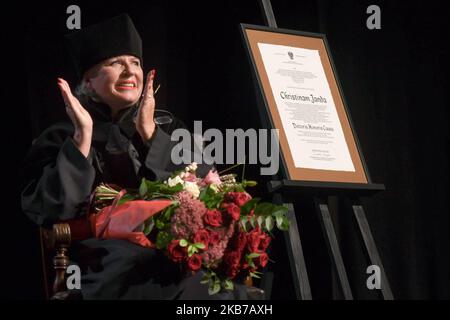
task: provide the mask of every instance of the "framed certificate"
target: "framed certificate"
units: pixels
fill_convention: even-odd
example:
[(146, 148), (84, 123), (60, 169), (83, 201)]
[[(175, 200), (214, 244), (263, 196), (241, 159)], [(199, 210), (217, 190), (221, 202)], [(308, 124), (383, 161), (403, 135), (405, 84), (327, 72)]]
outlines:
[(263, 104), (261, 112), (266, 114), (272, 128), (278, 129), (281, 157), (286, 178), (290, 180), (307, 181), (357, 183), (369, 183), (370, 179), (351, 121), (333, 63), (325, 35), (251, 25), (241, 23), (241, 29), (248, 53), (262, 97)]

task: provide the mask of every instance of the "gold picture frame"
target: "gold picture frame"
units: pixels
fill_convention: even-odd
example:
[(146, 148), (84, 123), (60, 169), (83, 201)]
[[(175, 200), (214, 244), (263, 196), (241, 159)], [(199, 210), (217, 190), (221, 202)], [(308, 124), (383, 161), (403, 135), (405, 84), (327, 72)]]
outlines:
[[(279, 129), (280, 152), (283, 165), (283, 171), (286, 179), (297, 181), (308, 181), (370, 184), (370, 178), (352, 123), (338, 79), (325, 35), (316, 33), (311, 33), (245, 24), (241, 24), (242, 33), (257, 84), (262, 95), (262, 105), (260, 111), (265, 114), (272, 128)], [(283, 129), (282, 121), (270, 83), (259, 46), (262, 43), (314, 50), (318, 51), (322, 65), (331, 93), (353, 167), (354, 171), (303, 168), (295, 165), (293, 155), (289, 145), (286, 133)]]

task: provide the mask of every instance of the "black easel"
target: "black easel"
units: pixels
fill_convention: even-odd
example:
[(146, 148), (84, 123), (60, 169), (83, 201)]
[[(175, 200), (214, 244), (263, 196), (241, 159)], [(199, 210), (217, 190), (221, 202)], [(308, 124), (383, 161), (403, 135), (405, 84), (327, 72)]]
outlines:
[[(333, 269), (338, 278), (343, 297), (347, 300), (352, 300), (353, 296), (347, 276), (345, 267), (327, 201), (328, 196), (335, 195), (351, 199), (353, 203), (352, 208), (354, 217), (363, 241), (370, 263), (379, 267), (381, 272), (381, 291), (384, 299), (393, 300), (392, 292), (387, 278), (362, 205), (355, 202), (362, 196), (372, 195), (377, 192), (385, 190), (384, 185), (380, 184), (372, 184), (368, 175), (368, 184), (315, 182), (305, 181), (277, 180), (271, 181), (268, 186), (268, 191), (272, 194), (274, 203), (286, 205), (289, 209), (287, 215), (291, 224), (289, 232), (285, 234), (287, 247), (297, 299), (308, 300), (312, 299), (311, 291), (296, 217), (293, 204), (297, 194), (308, 195), (314, 200), (315, 206), (333, 265)], [(277, 28), (275, 17), (269, 0), (261, 0), (260, 2), (266, 24), (270, 27)], [(258, 103), (263, 103), (261, 98), (258, 94)], [(258, 90), (255, 80), (256, 91)]]

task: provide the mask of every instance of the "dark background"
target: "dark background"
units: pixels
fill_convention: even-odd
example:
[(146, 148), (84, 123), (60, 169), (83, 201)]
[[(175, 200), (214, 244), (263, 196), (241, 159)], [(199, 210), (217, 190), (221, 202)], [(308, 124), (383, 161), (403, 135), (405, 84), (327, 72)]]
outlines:
[[(278, 27), (326, 34), (356, 132), (373, 181), (386, 184), (387, 190), (372, 198), (363, 199), (367, 216), (396, 299), (450, 299), (449, 177), (448, 50), (449, 33), (448, 14), (442, 2), (434, 1), (411, 3), (399, 1), (333, 1), (321, 0), (287, 1), (273, 0), (272, 4)], [(159, 107), (168, 108), (192, 128), (194, 120), (203, 120), (203, 128), (260, 128), (251, 73), (237, 23), (264, 24), (259, 2), (253, 1), (147, 1), (143, 2), (129, 1), (119, 4), (103, 1), (93, 3), (76, 2), (81, 7), (82, 27), (128, 11), (144, 41), (144, 71), (157, 68), (157, 82), (162, 83), (157, 102)], [(56, 84), (56, 77), (63, 76), (73, 84), (74, 78), (62, 45), (62, 37), (66, 32), (67, 6), (74, 3), (64, 2), (46, 4), (41, 1), (10, 10), (4, 10), (3, 65), (2, 96), (8, 98), (3, 105), (4, 155), (3, 202), (5, 208), (3, 226), (2, 297), (16, 299), (43, 299), (43, 286), (38, 229), (29, 222), (20, 209), (20, 192), (17, 179), (21, 162), (34, 137), (51, 123), (66, 118)], [(318, 223), (308, 199), (300, 196), (296, 205), (314, 298), (326, 299), (334, 296), (329, 263)], [(365, 285), (367, 264), (349, 215), (341, 209), (335, 218), (355, 298), (378, 299), (380, 294), (368, 291)], [(276, 237), (273, 253), (275, 262), (271, 267), (274, 274), (273, 299), (295, 299), (289, 277), (289, 265), (283, 247), (283, 237)], [(381, 30), (366, 29), (366, 7), (376, 3), (381, 9)], [(249, 166), (249, 178), (260, 179), (255, 168)], [(342, 201), (332, 198), (333, 207), (343, 208)]]

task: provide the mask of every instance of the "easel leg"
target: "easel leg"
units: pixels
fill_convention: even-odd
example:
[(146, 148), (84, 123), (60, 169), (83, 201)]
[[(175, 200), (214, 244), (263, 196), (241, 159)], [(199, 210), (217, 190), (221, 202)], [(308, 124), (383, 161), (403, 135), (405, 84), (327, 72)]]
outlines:
[(370, 263), (379, 267), (381, 274), (381, 289), (383, 296), (385, 300), (394, 300), (393, 295), (390, 287), (389, 282), (386, 276), (383, 265), (376, 246), (363, 208), (361, 205), (352, 205), (353, 212), (359, 227), (368, 255), (369, 255)]
[[(284, 203), (288, 208), (287, 217), (290, 222), (289, 232), (285, 232), (284, 234), (287, 246), (287, 250), (290, 262), (296, 295), (298, 299), (307, 300), (311, 300), (312, 298), (306, 267), (304, 256), (299, 233), (297, 221), (293, 205), (292, 203)], [(274, 194), (274, 203), (283, 204), (282, 198), (280, 194)]]
[(327, 203), (323, 200), (315, 197), (315, 204), (326, 240), (327, 246), (333, 261), (333, 265), (337, 273), (344, 297), (347, 300), (353, 300), (353, 298), (346, 271), (345, 267), (339, 246), (331, 217), (329, 211)]

